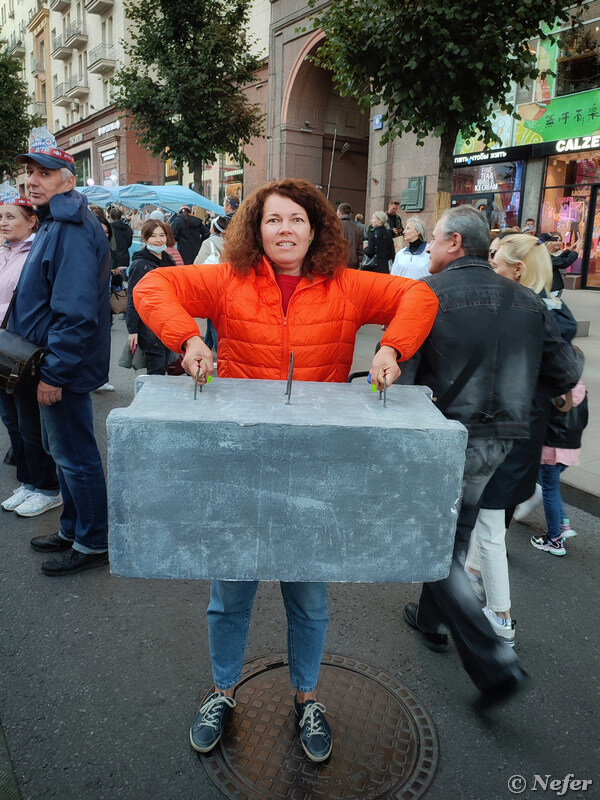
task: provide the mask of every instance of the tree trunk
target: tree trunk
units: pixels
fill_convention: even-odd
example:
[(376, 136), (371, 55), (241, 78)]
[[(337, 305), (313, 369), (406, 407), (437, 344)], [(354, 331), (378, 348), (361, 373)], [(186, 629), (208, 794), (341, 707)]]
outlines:
[(191, 171), (193, 175), (193, 190), (199, 194), (203, 194), (202, 175), (202, 161), (195, 162), (191, 162), (189, 166)]
[(458, 126), (454, 125), (450, 125), (442, 135), (440, 139), (439, 161), (438, 174), (438, 184), (435, 205), (435, 222), (437, 222), (444, 212), (451, 207), (452, 178), (453, 168), (454, 150), (458, 133)]

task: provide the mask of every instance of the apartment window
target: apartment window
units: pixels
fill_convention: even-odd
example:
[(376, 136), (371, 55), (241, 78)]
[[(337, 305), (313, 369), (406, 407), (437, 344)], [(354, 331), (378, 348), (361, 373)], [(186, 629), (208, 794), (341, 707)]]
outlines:
[(600, 87), (600, 21), (574, 29), (570, 29), (562, 32), (560, 36), (563, 46), (557, 59), (555, 96), (562, 96)]
[(58, 77), (55, 73), (52, 77), (53, 95), (54, 93), (55, 95), (58, 84)]
[(113, 45), (113, 17), (111, 16), (102, 22), (102, 43), (108, 45)]
[(38, 53), (39, 51), (39, 59), (40, 65), (43, 69), (45, 62), (45, 44), (44, 39), (40, 39), (39, 42)]

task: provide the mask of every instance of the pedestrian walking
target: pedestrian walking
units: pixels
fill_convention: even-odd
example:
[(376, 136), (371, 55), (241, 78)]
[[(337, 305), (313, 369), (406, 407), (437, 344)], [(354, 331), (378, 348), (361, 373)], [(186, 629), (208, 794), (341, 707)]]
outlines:
[(582, 434), (588, 422), (588, 412), (587, 391), (583, 382), (579, 381), (569, 394), (556, 399), (553, 405), (542, 451), (539, 479), (541, 485), (546, 524), (546, 534), (540, 537), (533, 535), (530, 542), (537, 549), (558, 556), (566, 555), (565, 540), (576, 535), (565, 513), (560, 490), (560, 476), (568, 466), (578, 466)]
[(128, 222), (122, 219), (122, 213), (119, 208), (112, 206), (109, 211), (110, 222), (115, 242), (115, 246), (113, 256), (116, 267), (122, 267), (127, 268), (130, 263), (129, 247), (130, 249), (133, 239), (133, 231)]
[(98, 220), (89, 209), (85, 196), (76, 191), (75, 163), (72, 156), (59, 148), (47, 127), (32, 130), (29, 152), (16, 157), (27, 168), (26, 188), (41, 223), (21, 274), (9, 325), (11, 331), (44, 348), (47, 353), (41, 367), (37, 391), (44, 448), (56, 462), (63, 507), (60, 532), (31, 539), (32, 549), (47, 554), (64, 553), (42, 564), (42, 571), (48, 576), (62, 576), (108, 564), (106, 484), (100, 456), (94, 434), (90, 393), (107, 382), (110, 356), (109, 247), (107, 238)]
[(178, 213), (172, 223), (172, 228), (175, 239), (184, 264), (190, 264), (194, 263), (194, 259), (200, 248), (202, 243), (205, 230), (204, 225), (200, 219), (192, 214), (189, 206), (185, 205), (180, 208)]
[[(365, 322), (385, 323), (389, 325), (370, 369), (379, 389), (395, 380), (400, 372), (397, 362), (413, 354), (428, 332), (435, 313), (436, 299), (428, 287), (420, 282), (345, 269), (347, 248), (337, 216), (321, 191), (305, 180), (286, 179), (265, 184), (244, 201), (228, 227), (223, 264), (155, 270), (143, 278), (133, 293), (140, 316), (169, 347), (185, 350), (184, 369), (204, 382), (212, 369), (212, 354), (202, 340), (192, 317), (212, 318), (219, 333), (219, 374), (223, 377), (279, 380), (287, 377), (290, 352), (294, 352), (294, 378), (298, 380), (345, 382), (351, 366), (356, 332)], [(310, 761), (323, 762), (332, 752), (332, 735), (325, 716), (326, 708), (317, 698), (317, 682), (328, 620), (326, 583), (281, 582), (287, 617), (290, 678), (296, 692), (294, 702), (302, 746)], [(257, 582), (214, 580), (207, 614), (211, 657), (215, 690), (195, 716), (189, 735), (193, 749), (206, 753), (216, 745), (223, 731), (226, 716), (235, 705), (234, 692), (241, 677), (247, 633)]]
[[(0, 389), (0, 416), (8, 431), (19, 485), (1, 505), (3, 511), (13, 511), (19, 516), (30, 517), (39, 515), (62, 504), (55, 463), (51, 456), (43, 449), (39, 407), (37, 401), (35, 384), (25, 385), (15, 394)], [(34, 239), (38, 223), (31, 201), (21, 197), (16, 189), (5, 182), (0, 187), (0, 237), (3, 243), (0, 249), (0, 322), (6, 317), (15, 288)]]
[(374, 212), (371, 218), (371, 225), (368, 236), (368, 242), (364, 252), (364, 257), (361, 266), (361, 270), (388, 274), (391, 261), (395, 258), (395, 253), (392, 235), (387, 222), (387, 215), (383, 212)]
[(342, 225), (344, 238), (347, 240), (347, 267), (354, 269), (358, 269), (361, 263), (363, 254), (363, 237), (358, 226), (351, 218), (352, 210), (350, 203), (341, 203), (337, 209), (337, 215)]
[[(485, 603), (483, 611), (497, 635), (510, 645), (515, 643), (515, 621), (511, 615), (509, 574), (505, 543), (506, 531), (516, 506), (532, 494), (538, 474), (541, 450), (550, 412), (551, 390), (543, 384), (537, 384), (529, 414), (529, 437), (515, 440), (510, 452), (489, 481), (482, 496), (481, 506), (471, 537), (465, 568), (476, 593)], [(551, 296), (552, 270), (549, 252), (536, 238), (523, 234), (511, 234), (496, 242), (491, 264), (497, 273), (528, 288), (542, 299), (565, 340), (570, 343), (576, 331), (576, 323), (568, 308), (559, 300)]]
[(525, 686), (527, 677), (514, 652), (491, 629), (464, 571), (465, 556), (485, 486), (511, 448), (514, 439), (529, 436), (529, 410), (537, 383), (544, 380), (558, 395), (574, 386), (580, 375), (580, 362), (570, 345), (562, 339), (544, 304), (528, 289), (495, 273), (488, 262), (489, 228), (482, 214), (466, 204), (447, 211), (436, 225), (429, 244), (431, 277), (424, 279), (437, 295), (441, 304), (431, 332), (416, 356), (403, 370), (401, 382), (430, 386), (439, 409), (449, 418), (459, 420), (469, 431), (463, 480), (462, 499), (457, 521), (454, 551), (448, 577), (437, 582), (423, 584), (420, 601), (405, 605), (404, 616), (408, 624), (422, 635), (427, 646), (436, 652), (448, 649), (447, 628), (451, 632), (466, 671), (480, 691), (478, 706), (486, 709), (509, 699)]

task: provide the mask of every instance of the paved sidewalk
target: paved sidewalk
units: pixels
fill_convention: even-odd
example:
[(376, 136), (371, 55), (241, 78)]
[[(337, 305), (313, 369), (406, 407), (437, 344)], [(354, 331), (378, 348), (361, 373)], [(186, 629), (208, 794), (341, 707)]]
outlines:
[[(209, 783), (188, 742), (188, 729), (196, 704), (211, 682), (205, 614), (209, 582), (122, 579), (103, 569), (55, 580), (39, 574), (42, 557), (29, 549), (29, 538), (58, 531), (59, 509), (35, 518), (22, 518), (0, 511), (0, 714), (8, 752), (23, 800), (219, 800), (221, 794)], [(484, 721), (469, 706), (476, 692), (462, 669), (453, 645), (448, 654), (432, 654), (402, 620), (403, 604), (418, 598), (418, 586), (387, 584), (331, 584), (329, 606), (331, 619), (326, 651), (359, 658), (396, 677), (418, 696), (432, 716), (440, 739), (441, 763), (426, 800), (507, 800), (509, 777), (522, 774), (530, 785), (536, 774), (594, 780), (591, 794), (568, 793), (566, 798), (594, 796), (600, 783), (597, 754), (599, 645), (597, 576), (600, 565), (600, 518), (570, 505), (569, 514), (579, 536), (568, 541), (566, 558), (555, 558), (530, 547), (529, 535), (543, 530), (543, 512), (538, 509), (527, 526), (514, 524), (509, 535), (512, 599), (517, 625), (517, 652), (534, 683), (530, 694)], [(276, 583), (261, 583), (256, 599), (246, 659), (283, 651), (285, 638), (285, 620), (279, 589)], [(105, 419), (111, 408), (129, 405), (133, 395), (133, 373), (116, 366), (126, 336), (122, 320), (114, 320), (111, 379), (115, 392), (93, 395), (95, 426), (102, 454), (106, 447)], [(579, 320), (591, 319), (597, 333), (579, 341), (588, 356), (590, 399), (598, 398), (597, 320), (600, 294), (579, 292), (566, 297)], [(379, 332), (373, 325), (359, 333), (354, 369), (368, 369)], [(16, 486), (14, 471), (0, 464), (0, 493), (4, 500)], [(10, 767), (0, 737), (0, 772)], [(0, 453), (9, 446), (5, 429), (0, 425)], [(173, 494), (173, 514), (185, 499)], [(0, 781), (0, 800), (10, 796)], [(599, 441), (597, 430), (585, 443)], [(2, 776), (9, 786), (12, 774)]]
[(596, 497), (600, 497), (600, 291), (593, 290), (563, 291), (563, 299), (579, 322), (590, 322), (589, 336), (575, 339), (574, 343), (582, 349), (586, 358), (583, 380), (588, 390), (589, 416), (589, 423), (584, 433), (581, 454), (581, 463), (579, 467), (569, 467), (561, 479), (563, 483)]

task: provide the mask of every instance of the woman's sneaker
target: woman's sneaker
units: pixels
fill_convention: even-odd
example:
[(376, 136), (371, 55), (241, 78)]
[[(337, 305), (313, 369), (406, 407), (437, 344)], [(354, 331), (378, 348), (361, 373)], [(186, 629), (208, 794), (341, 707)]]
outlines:
[(325, 717), (326, 707), (322, 704), (314, 700), (308, 700), (302, 704), (294, 697), (294, 706), (298, 721), (301, 745), (310, 760), (317, 763), (325, 761), (332, 752), (332, 735), (330, 727)]
[(489, 607), (485, 606), (482, 610), (484, 614), (490, 623), (495, 633), (507, 644), (512, 647), (514, 647), (515, 641), (515, 631), (516, 621), (514, 620), (501, 618), (491, 609)]
[(562, 539), (549, 539), (544, 536), (538, 537), (532, 536), (530, 540), (531, 544), (537, 549), (545, 551), (557, 556), (566, 556), (566, 551)]
[(8, 511), (13, 511), (34, 493), (30, 490), (27, 489), (22, 485), (15, 490), (11, 496), (0, 504), (3, 510)]
[(577, 536), (577, 532), (573, 530), (570, 524), (570, 520), (564, 518), (560, 526), (561, 536), (563, 539), (570, 538)]
[(190, 730), (190, 743), (197, 752), (206, 753), (213, 749), (221, 737), (225, 723), (231, 709), (236, 706), (236, 702), (233, 698), (227, 697), (220, 692), (215, 692), (205, 701), (196, 714)]

